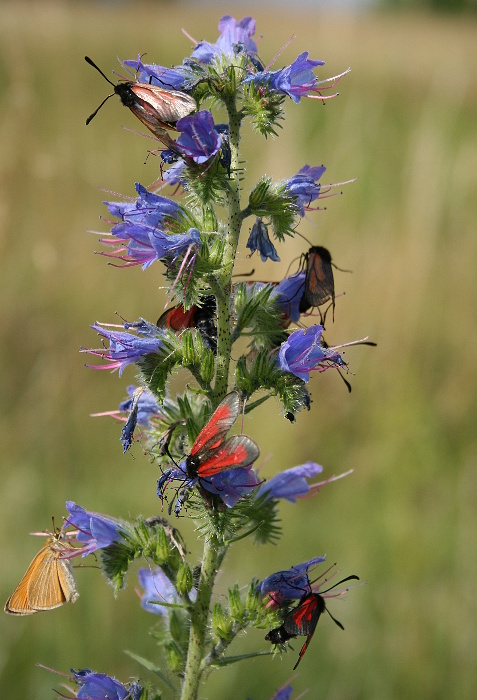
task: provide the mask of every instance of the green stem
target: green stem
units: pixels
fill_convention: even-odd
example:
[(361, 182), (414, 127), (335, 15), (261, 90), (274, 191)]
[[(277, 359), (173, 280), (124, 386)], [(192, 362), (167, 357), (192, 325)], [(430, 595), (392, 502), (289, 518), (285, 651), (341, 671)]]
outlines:
[[(235, 95), (230, 95), (225, 101), (229, 117), (229, 138), (231, 154), (231, 172), (228, 195), (228, 224), (223, 263), (223, 273), (220, 278), (220, 283), (213, 290), (216, 297), (217, 309), (217, 347), (215, 383), (212, 399), (215, 407), (227, 393), (232, 342), (230, 318), (231, 285), (233, 266), (243, 218), (240, 209), (239, 164), (239, 138), (241, 118), (236, 107)], [(215, 536), (205, 541), (197, 599), (192, 609), (188, 653), (182, 689), (181, 700), (196, 700), (200, 681), (204, 668), (202, 664), (205, 653), (205, 641), (209, 618), (211, 600), (215, 577), (225, 554), (226, 548), (220, 546)]]
[(226, 272), (221, 281), (221, 288), (222, 294), (217, 294), (217, 344), (216, 375), (213, 399), (215, 406), (227, 393), (232, 342), (230, 326), (230, 308), (232, 271), (240, 234), (243, 217), (240, 208), (239, 159), (239, 142), (241, 118), (236, 108), (235, 95), (231, 95), (225, 102), (229, 117), (229, 141), (231, 154), (229, 191), (228, 192), (228, 216), (227, 237), (224, 255), (224, 268)]
[(201, 572), (196, 601), (191, 612), (191, 622), (188, 653), (181, 696), (181, 700), (196, 700), (202, 671), (201, 666), (204, 655), (205, 637), (207, 629), (210, 604), (214, 582), (221, 556), (221, 550), (215, 536), (205, 542), (202, 563)]

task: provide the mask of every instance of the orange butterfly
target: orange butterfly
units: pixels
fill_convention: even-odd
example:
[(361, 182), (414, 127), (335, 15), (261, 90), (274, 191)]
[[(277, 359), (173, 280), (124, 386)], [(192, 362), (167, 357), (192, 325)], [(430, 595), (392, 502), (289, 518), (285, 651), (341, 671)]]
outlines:
[(4, 606), (5, 612), (15, 615), (29, 615), (41, 611), (51, 610), (62, 605), (66, 602), (75, 602), (79, 595), (77, 591), (70, 561), (61, 557), (65, 550), (74, 549), (60, 529), (51, 533), (41, 549), (34, 558), (20, 582)]

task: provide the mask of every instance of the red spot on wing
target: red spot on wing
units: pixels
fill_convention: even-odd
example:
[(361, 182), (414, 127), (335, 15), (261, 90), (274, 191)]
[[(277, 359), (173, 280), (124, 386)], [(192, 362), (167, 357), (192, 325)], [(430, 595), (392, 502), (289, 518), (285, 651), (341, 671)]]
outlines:
[(194, 443), (190, 452), (191, 456), (200, 455), (201, 452), (207, 452), (213, 448), (216, 448), (237, 419), (240, 407), (240, 399), (237, 392), (232, 392), (224, 398), (198, 436)]
[[(297, 627), (305, 633), (310, 632), (306, 628), (314, 619), (318, 610), (318, 596), (315, 594), (310, 594), (310, 596), (306, 597), (303, 601), (293, 612), (293, 620)], [(318, 615), (321, 613), (321, 610)]]
[(304, 655), (313, 636), (314, 632), (314, 629), (313, 632), (310, 634), (308, 636), (299, 653), (299, 657), (294, 667), (293, 668), (293, 672), (297, 668), (301, 660)]
[(201, 478), (214, 476), (214, 475), (226, 470), (247, 466), (253, 463), (259, 455), (259, 449), (255, 442), (246, 436), (233, 436), (221, 444), (218, 448), (205, 456), (204, 461), (198, 468), (198, 474)]
[(194, 318), (197, 311), (198, 307), (194, 305), (187, 311), (185, 311), (182, 305), (178, 305), (163, 313), (157, 322), (156, 326), (163, 328), (169, 328), (177, 332), (184, 329), (192, 327), (194, 324)]

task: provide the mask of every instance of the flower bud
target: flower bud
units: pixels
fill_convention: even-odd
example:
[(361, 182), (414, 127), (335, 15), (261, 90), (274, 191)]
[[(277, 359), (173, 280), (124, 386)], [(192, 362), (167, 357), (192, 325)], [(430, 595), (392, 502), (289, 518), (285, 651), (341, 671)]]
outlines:
[(218, 638), (223, 639), (227, 639), (232, 631), (233, 620), (229, 617), (227, 617), (222, 607), (219, 603), (215, 603), (212, 618), (212, 628), (214, 633)]
[(182, 655), (174, 643), (165, 645), (167, 662), (170, 669), (173, 673), (180, 673), (183, 669), (183, 660)]
[(178, 570), (176, 580), (176, 588), (179, 593), (185, 595), (189, 593), (192, 589), (193, 585), (193, 577), (192, 572), (190, 568), (186, 563), (182, 562)]
[(194, 346), (194, 339), (193, 334), (189, 331), (185, 331), (182, 336), (183, 366), (193, 365), (196, 361), (196, 352)]
[(202, 380), (207, 383), (212, 382), (215, 372), (215, 360), (214, 355), (212, 351), (206, 351), (203, 355), (201, 363), (201, 367), (200, 371)]
[(156, 539), (156, 549), (155, 553), (156, 557), (156, 563), (160, 565), (168, 561), (170, 553), (169, 543), (163, 527), (162, 527), (157, 530)]

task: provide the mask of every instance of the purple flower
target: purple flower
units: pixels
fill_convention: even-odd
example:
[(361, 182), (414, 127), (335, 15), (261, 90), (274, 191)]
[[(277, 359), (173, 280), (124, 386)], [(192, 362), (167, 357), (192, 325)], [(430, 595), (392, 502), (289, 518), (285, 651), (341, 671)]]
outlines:
[(309, 207), (310, 203), (314, 200), (319, 198), (321, 186), (316, 183), (327, 169), (323, 166), (312, 166), (305, 165), (297, 174), (285, 181), (286, 190), (295, 198), (297, 206), (299, 207), (301, 216), (305, 216), (305, 209)]
[(290, 700), (293, 691), (292, 686), (288, 684), (288, 685), (283, 686), (277, 690), (275, 694), (272, 696), (271, 700)]
[(86, 700), (139, 700), (142, 693), (142, 687), (135, 681), (127, 688), (116, 679), (103, 673), (95, 673), (88, 669), (76, 671), (71, 669), (75, 680), (81, 687), (76, 696), (78, 698), (82, 698)]
[(319, 81), (313, 72), (314, 68), (324, 65), (324, 61), (308, 59), (308, 52), (302, 52), (293, 63), (280, 70), (272, 71), (260, 71), (245, 78), (243, 84), (252, 83), (259, 87), (263, 87), (282, 94), (288, 95), (295, 103), (299, 103), (302, 97), (308, 97), (323, 100), (335, 97), (337, 93), (330, 95), (323, 95), (324, 90), (332, 89), (349, 70), (345, 71), (338, 75)]
[(163, 331), (143, 320), (135, 324), (125, 324), (125, 327), (137, 328), (142, 335), (133, 335), (132, 333), (108, 330), (96, 322), (91, 327), (109, 341), (109, 349), (102, 348), (98, 349), (88, 349), (82, 351), (101, 357), (109, 362), (105, 365), (86, 365), (95, 369), (109, 369), (114, 370), (118, 368), (120, 377), (127, 365), (136, 363), (146, 355), (156, 353), (162, 346)]
[(190, 56), (201, 63), (211, 63), (215, 58), (219, 58), (223, 54), (231, 58), (238, 52), (249, 52), (255, 54), (257, 50), (257, 46), (251, 37), (255, 34), (256, 28), (256, 24), (252, 17), (247, 17), (237, 22), (234, 18), (229, 15), (225, 15), (220, 19), (218, 27), (221, 35), (215, 44), (205, 41), (199, 42)]
[(126, 529), (123, 523), (119, 520), (112, 517), (93, 512), (86, 511), (84, 508), (71, 501), (66, 501), (66, 507), (69, 513), (67, 521), (70, 525), (78, 529), (76, 540), (84, 545), (79, 551), (83, 557), (95, 551), (109, 546), (123, 539), (123, 533)]
[(269, 595), (270, 599), (270, 604), (274, 607), (281, 604), (286, 600), (300, 599), (305, 594), (311, 592), (312, 589), (309, 581), (308, 574), (309, 569), (321, 563), (325, 560), (325, 556), (321, 556), (292, 567), (288, 570), (278, 571), (262, 580), (257, 586), (257, 590), (262, 596)]
[(192, 158), (193, 161), (198, 164), (204, 163), (217, 153), (221, 146), (222, 138), (215, 128), (212, 114), (206, 110), (202, 110), (192, 115), (186, 116), (176, 122), (176, 129), (182, 133), (175, 142), (186, 157)]
[(308, 383), (311, 370), (324, 371), (332, 366), (345, 368), (346, 364), (334, 348), (327, 348), (320, 342), (323, 329), (322, 325), (315, 325), (306, 329), (293, 332), (281, 346), (277, 358), (277, 364), (283, 372), (291, 373)]
[(256, 498), (265, 497), (265, 500), (282, 499), (295, 503), (296, 499), (314, 495), (325, 485), (350, 474), (352, 470), (313, 484), (307, 482), (322, 472), (323, 466), (313, 462), (306, 463), (286, 470), (276, 475), (266, 482), (263, 483), (256, 494)]
[[(161, 410), (156, 397), (150, 392), (144, 389), (137, 400), (137, 424), (142, 425), (146, 427), (150, 427), (150, 418), (154, 416), (161, 416)], [(127, 393), (129, 394), (130, 398), (120, 403), (118, 407), (120, 411), (128, 412), (129, 413), (133, 407), (135, 390), (137, 392), (137, 387), (133, 385), (127, 386)]]
[(123, 445), (123, 455), (133, 443), (134, 431), (138, 423), (148, 426), (150, 426), (149, 417), (152, 415), (158, 415), (160, 409), (154, 396), (142, 387), (128, 387), (128, 392), (132, 390), (131, 398), (127, 401), (123, 402), (119, 405), (119, 410), (127, 410), (129, 414), (125, 423), (122, 429), (120, 438)]
[(253, 83), (259, 86), (268, 86), (269, 89), (288, 95), (294, 102), (299, 103), (301, 98), (316, 90), (318, 82), (316, 77), (313, 72), (314, 68), (324, 65), (324, 61), (308, 59), (309, 52), (304, 52), (297, 57), (293, 63), (280, 70), (263, 72), (248, 76), (243, 82), (246, 83)]
[(276, 262), (280, 262), (280, 259), (274, 246), (270, 240), (267, 226), (263, 223), (262, 219), (257, 217), (252, 229), (248, 240), (246, 246), (251, 251), (250, 256), (256, 251), (259, 251), (262, 262), (265, 262), (268, 258)]
[(172, 165), (168, 170), (164, 171), (162, 178), (165, 182), (171, 186), (179, 185), (183, 184), (184, 169), (186, 168), (186, 164), (182, 159)]
[(257, 474), (251, 467), (240, 467), (236, 469), (231, 469), (220, 473), (208, 479), (202, 479), (201, 484), (203, 488), (210, 492), (219, 496), (226, 506), (230, 508), (236, 505), (239, 500), (253, 491), (261, 482)]
[(140, 568), (138, 571), (139, 584), (144, 590), (141, 595), (141, 605), (146, 611), (163, 616), (168, 616), (168, 611), (167, 606), (152, 603), (148, 601), (158, 601), (172, 604), (178, 602), (179, 597), (175, 588), (169, 579), (159, 567), (152, 571), (148, 568)]
[(272, 293), (272, 297), (276, 297), (278, 303), (286, 319), (296, 323), (300, 317), (300, 312), (299, 308), (301, 299), (303, 295), (305, 282), (305, 270), (282, 280), (277, 286)]
[(175, 201), (150, 192), (143, 186), (139, 183), (135, 183), (135, 189), (139, 196), (136, 200), (128, 202), (104, 202), (111, 214), (127, 222), (147, 225), (152, 228), (155, 228), (162, 224), (166, 218), (177, 219), (180, 208)]
[(276, 475), (266, 482), (262, 484), (257, 493), (257, 498), (266, 495), (266, 500), (273, 499), (285, 499), (295, 504), (297, 498), (300, 498), (309, 494), (312, 488), (306, 479), (311, 479), (323, 470), (322, 466), (313, 462), (306, 462), (308, 463), (288, 469)]
[(179, 217), (181, 210), (178, 204), (170, 199), (150, 192), (137, 182), (135, 187), (140, 197), (134, 202), (105, 202), (111, 214), (120, 217), (122, 221), (112, 226), (110, 238), (102, 238), (100, 242), (115, 248), (114, 252), (102, 254), (124, 262), (125, 266), (141, 265), (145, 269), (158, 259), (174, 260), (194, 246), (200, 246), (200, 232), (192, 227), (187, 233), (169, 234), (161, 228), (167, 226), (168, 222)]
[(185, 66), (179, 66), (172, 68), (168, 68), (154, 64), (143, 64), (140, 54), (136, 60), (130, 59), (123, 61), (124, 65), (132, 67), (137, 72), (137, 81), (144, 84), (152, 84), (166, 89), (183, 90), (193, 77), (192, 72)]
[(174, 480), (183, 482), (183, 487), (179, 490), (174, 509), (175, 515), (179, 514), (187, 497), (188, 491), (198, 484), (207, 491), (220, 497), (227, 507), (232, 507), (242, 498), (249, 494), (261, 483), (255, 471), (249, 466), (225, 470), (207, 478), (193, 477), (187, 477), (186, 462), (182, 461), (178, 467), (168, 468), (157, 481), (157, 495), (163, 501), (165, 491), (169, 483)]

